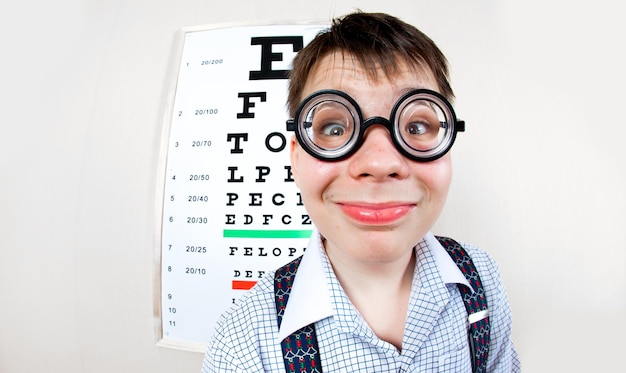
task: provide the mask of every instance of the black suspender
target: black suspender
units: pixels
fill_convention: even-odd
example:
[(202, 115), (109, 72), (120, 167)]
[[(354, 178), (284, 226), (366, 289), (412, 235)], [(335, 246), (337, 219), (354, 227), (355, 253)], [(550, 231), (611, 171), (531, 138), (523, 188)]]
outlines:
[[(470, 257), (460, 244), (450, 238), (442, 237), (436, 237), (440, 243), (448, 253), (462, 272), (473, 289), (473, 292), (462, 284), (457, 285), (464, 302), (468, 315), (469, 330), (468, 335), (473, 372), (482, 373), (486, 371), (486, 366), (489, 350), (489, 335), (490, 331), (487, 299), (478, 273)], [(281, 343), (286, 372), (291, 373), (321, 373), (322, 369), (314, 324), (310, 324), (287, 337)], [(276, 271), (274, 280), (275, 297), (278, 325), (280, 327), (295, 275), (302, 258), (301, 256)]]
[[(282, 341), (281, 345), (286, 372), (291, 373), (320, 373), (322, 372), (318, 347), (314, 323), (313, 323), (293, 333)], [(274, 290), (278, 324), (278, 328), (281, 325), (284, 312), (290, 293), (298, 266), (303, 256), (301, 256), (277, 270), (275, 274)]]
[(451, 257), (462, 272), (474, 291), (473, 293), (465, 286), (459, 283), (458, 287), (464, 302), (467, 311), (469, 328), (468, 335), (468, 340), (472, 361), (472, 370), (476, 373), (481, 373), (486, 372), (486, 366), (489, 350), (489, 341), (490, 331), (488, 306), (486, 296), (477, 270), (470, 256), (462, 246), (452, 239), (444, 237), (437, 237), (438, 240)]

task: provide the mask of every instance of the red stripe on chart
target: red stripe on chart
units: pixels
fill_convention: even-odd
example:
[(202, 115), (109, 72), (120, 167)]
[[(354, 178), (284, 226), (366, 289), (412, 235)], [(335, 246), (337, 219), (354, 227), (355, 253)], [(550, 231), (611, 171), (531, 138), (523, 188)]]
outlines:
[(247, 281), (233, 280), (232, 283), (232, 289), (235, 290), (250, 290), (256, 283), (256, 281)]

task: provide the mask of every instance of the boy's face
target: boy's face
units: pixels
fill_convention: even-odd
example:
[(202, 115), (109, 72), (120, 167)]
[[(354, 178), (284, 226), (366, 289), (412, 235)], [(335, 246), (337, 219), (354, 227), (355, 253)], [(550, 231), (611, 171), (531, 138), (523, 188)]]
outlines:
[[(325, 240), (325, 247), (329, 256), (342, 256), (346, 259), (372, 264), (390, 262), (411, 255), (413, 246), (432, 228), (444, 205), (451, 180), (451, 165), (449, 153), (436, 161), (421, 163), (405, 158), (394, 146), (389, 132), (384, 126), (376, 125), (366, 131), (363, 144), (355, 154), (344, 160), (332, 162), (316, 159), (304, 151), (293, 136), (291, 140), (291, 162), (295, 180), (309, 214)], [(319, 61), (311, 71), (303, 91), (301, 99), (318, 90), (333, 89), (344, 91), (354, 98), (360, 107), (364, 118), (375, 116), (389, 117), (394, 103), (409, 89), (425, 88), (438, 91), (438, 87), (430, 71), (417, 72), (403, 64), (399, 64), (399, 72), (389, 80), (381, 69), (377, 81), (372, 81), (358, 63), (349, 56), (328, 55)]]

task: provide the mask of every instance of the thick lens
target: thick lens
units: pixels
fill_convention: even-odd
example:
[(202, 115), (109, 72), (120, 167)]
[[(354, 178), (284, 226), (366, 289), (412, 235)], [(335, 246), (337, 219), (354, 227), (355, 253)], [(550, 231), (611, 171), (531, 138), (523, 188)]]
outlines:
[(403, 108), (397, 119), (397, 128), (398, 134), (406, 145), (415, 150), (424, 152), (436, 149), (445, 139), (447, 130), (450, 126), (448, 125), (448, 119), (439, 105), (424, 99), (417, 99), (408, 102)]
[(433, 91), (417, 90), (409, 93), (398, 101), (392, 112), (394, 131), (394, 136), (397, 146), (408, 156), (416, 160), (427, 161), (437, 159), (448, 151), (454, 141), (455, 133), (455, 117), (452, 109), (443, 96)]
[(310, 141), (322, 150), (336, 150), (346, 145), (352, 137), (354, 130), (354, 124), (352, 116), (349, 110), (341, 103), (334, 101), (321, 101), (310, 109), (306, 116), (305, 123), (305, 132)]
[(349, 153), (358, 137), (355, 125), (360, 118), (358, 108), (347, 98), (333, 92), (325, 92), (308, 98), (302, 108), (299, 118), (299, 132), (304, 146), (313, 154), (324, 159), (338, 159)]

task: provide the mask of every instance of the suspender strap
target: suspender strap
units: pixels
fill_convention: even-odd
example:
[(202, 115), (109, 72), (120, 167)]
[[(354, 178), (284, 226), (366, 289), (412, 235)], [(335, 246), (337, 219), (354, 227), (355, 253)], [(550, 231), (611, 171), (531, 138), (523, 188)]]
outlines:
[[(454, 261), (474, 290), (473, 294), (465, 285), (458, 284), (458, 288), (463, 299), (468, 315), (468, 322), (469, 326), (468, 339), (472, 361), (472, 369), (474, 373), (485, 373), (489, 349), (489, 338), (490, 332), (488, 307), (486, 296), (478, 273), (471, 258), (462, 246), (452, 239), (444, 237), (437, 237), (438, 240)], [(291, 373), (321, 373), (322, 370), (314, 324), (310, 324), (287, 337), (281, 343), (286, 372)], [(278, 325), (280, 327), (297, 269), (303, 257), (299, 257), (276, 271), (274, 279), (274, 288)]]
[(459, 284), (458, 287), (464, 302), (467, 311), (469, 328), (468, 335), (470, 349), (472, 360), (472, 370), (476, 373), (481, 373), (486, 372), (487, 366), (486, 366), (489, 350), (489, 341), (490, 331), (488, 306), (486, 296), (478, 273), (471, 258), (462, 246), (452, 239), (444, 237), (437, 237), (438, 240), (454, 261), (474, 290), (473, 294), (466, 286)]
[[(321, 373), (322, 371), (314, 324), (310, 324), (288, 336), (281, 343), (282, 350), (286, 372), (291, 373)], [(277, 270), (274, 279), (274, 288), (278, 325), (280, 327), (285, 309), (293, 283), (294, 277), (302, 258), (301, 256)]]

